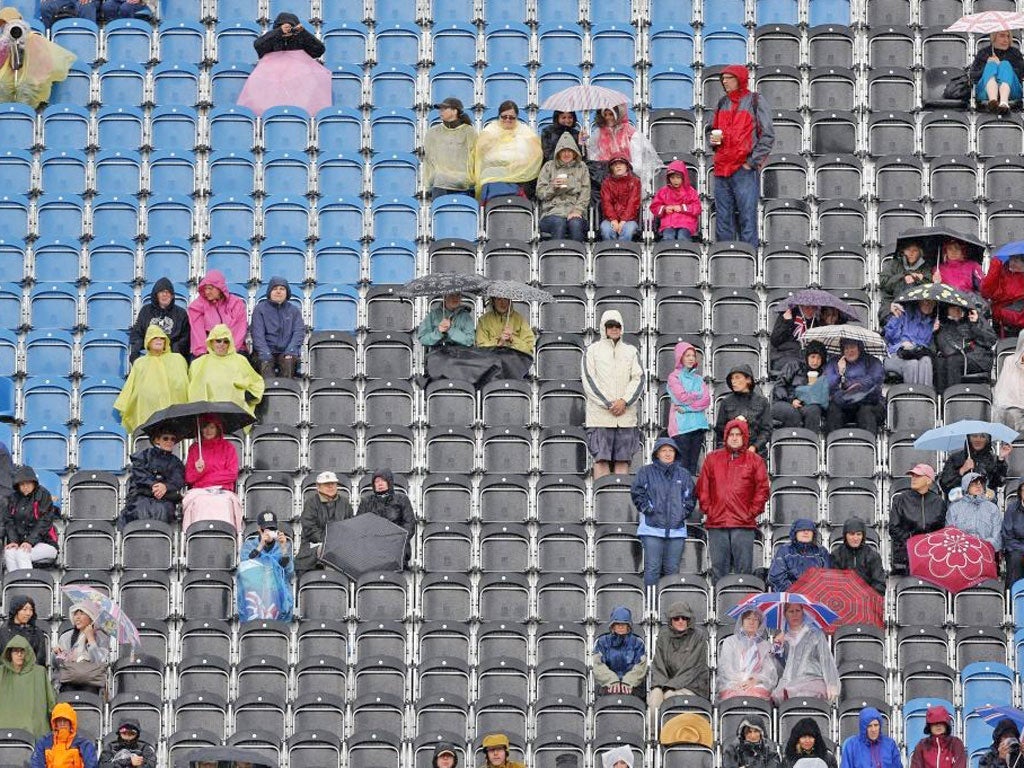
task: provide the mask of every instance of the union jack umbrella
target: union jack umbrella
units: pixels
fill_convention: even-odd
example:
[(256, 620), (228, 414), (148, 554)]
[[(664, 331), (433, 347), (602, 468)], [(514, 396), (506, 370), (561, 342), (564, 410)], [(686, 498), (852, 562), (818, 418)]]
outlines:
[(771, 592), (753, 594), (727, 612), (731, 618), (738, 618), (747, 611), (753, 609), (759, 610), (763, 614), (766, 627), (779, 628), (784, 627), (784, 606), (792, 604), (803, 606), (805, 616), (823, 631), (839, 620), (839, 615), (825, 604), (813, 601), (802, 594), (793, 592)]

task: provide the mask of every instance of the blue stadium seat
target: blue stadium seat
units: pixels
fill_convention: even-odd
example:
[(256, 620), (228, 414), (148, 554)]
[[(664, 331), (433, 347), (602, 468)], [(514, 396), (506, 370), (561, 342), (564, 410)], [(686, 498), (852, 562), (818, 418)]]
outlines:
[(98, 146), (105, 148), (119, 148), (125, 150), (138, 150), (143, 144), (144, 118), (143, 111), (139, 107), (116, 106), (100, 107), (97, 116), (98, 138)]
[(17, 370), (16, 362), (18, 341), (15, 332), (3, 327), (0, 331), (0, 364), (3, 370), (13, 373)]
[(659, 66), (690, 66), (695, 62), (694, 45), (694, 28), (688, 24), (665, 24), (650, 27), (649, 59)]
[(364, 75), (362, 67), (349, 64), (337, 64), (331, 67), (332, 86), (332, 103), (342, 105), (351, 105), (343, 109), (360, 109), (366, 102), (364, 91)]
[(449, 22), (455, 20), (463, 21), (473, 19), (475, 12), (473, 0), (433, 0), (433, 18), (438, 22)]
[(308, 157), (302, 152), (285, 152), (265, 152), (263, 156), (263, 192), (268, 195), (281, 196), (303, 196), (310, 193), (310, 165)]
[[(0, 153), (0, 188), (12, 193), (27, 194), (33, 191), (32, 170), (32, 156), (28, 151), (9, 148)], [(83, 186), (81, 191), (85, 191)]]
[(79, 264), (79, 244), (74, 241), (68, 241), (51, 237), (44, 237), (33, 243), (35, 274), (35, 280), (41, 282), (76, 282), (80, 279)]
[(212, 109), (209, 116), (210, 145), (213, 150), (230, 150), (237, 151), (248, 150), (255, 146), (256, 128), (256, 115), (248, 108), (237, 106), (232, 106)]
[(375, 200), (372, 206), (372, 222), (374, 237), (378, 239), (406, 239), (417, 232), (418, 208), (418, 201), (412, 197), (395, 197)]
[(687, 66), (661, 66), (651, 68), (649, 75), (649, 104), (652, 109), (675, 108), (691, 109), (694, 102), (694, 83), (693, 70)]
[(142, 65), (128, 62), (113, 62), (102, 65), (99, 70), (100, 96), (101, 103), (108, 105), (118, 105), (139, 107), (147, 103), (146, 90), (146, 71)]
[(255, 235), (255, 212), (251, 201), (246, 197), (238, 197), (229, 192), (222, 194), (214, 194), (210, 199), (208, 207), (208, 221), (210, 233), (218, 237), (241, 242), (251, 240)]
[(120, 472), (125, 469), (128, 441), (128, 437), (123, 428), (115, 424), (101, 425), (93, 429), (86, 429), (86, 425), (95, 424), (87, 416), (83, 403), (82, 421), (84, 426), (79, 429), (77, 440), (77, 465), (103, 471)]
[[(745, 28), (735, 23), (723, 23), (712, 26), (706, 25), (703, 30), (703, 62), (705, 66), (715, 66), (747, 61), (747, 37)], [(712, 2), (713, 7), (719, 5)]]
[(591, 25), (611, 23), (630, 23), (632, 16), (631, 4), (630, 0), (591, 0), (589, 11), (589, 21)]
[(0, 232), (4, 233), (6, 238), (13, 239), (26, 239), (30, 233), (28, 217), (29, 211), (29, 199), (23, 195), (2, 195), (0, 199)]
[(197, 22), (178, 18), (160, 23), (158, 30), (158, 36), (160, 56), (163, 61), (175, 61), (187, 64), (200, 65), (205, 61), (205, 28)]
[(529, 15), (526, 0), (483, 0), (483, 18), (488, 25), (511, 23), (527, 23)]
[(84, 64), (91, 64), (96, 60), (99, 42), (99, 34), (97, 25), (88, 19), (80, 18), (72, 18), (56, 20), (51, 29), (51, 40), (55, 43), (75, 54), (76, 60)]
[(85, 333), (81, 341), (82, 375), (90, 376), (108, 375), (112, 377), (122, 377), (127, 375), (129, 346), (128, 345), (128, 335), (126, 331), (107, 330), (93, 330)]
[[(258, 57), (253, 46), (254, 41), (262, 34), (260, 27), (255, 22), (239, 20), (233, 20), (229, 22), (218, 23), (214, 33), (217, 49), (217, 61), (224, 63), (235, 63), (254, 64)], [(250, 12), (243, 15), (248, 16), (254, 15)]]
[(330, 155), (321, 151), (318, 155), (317, 168), (317, 180), (318, 188), (321, 192), (333, 190), (363, 190), (363, 170), (362, 156), (354, 153), (341, 153)]
[(170, 20), (183, 19), (197, 19), (203, 17), (202, 0), (166, 0), (160, 4), (160, 10), (162, 18)]
[(5, 103), (0, 106), (0, 125), (5, 136), (8, 147), (29, 150), (36, 144), (35, 135), (35, 124), (36, 114), (34, 110), (26, 105), (18, 103)]
[(191, 237), (194, 231), (193, 220), (193, 201), (188, 197), (180, 195), (152, 195), (147, 202), (147, 216), (146, 231), (148, 239), (163, 240), (182, 237)]
[(963, 689), (963, 699), (965, 711), (972, 711), (982, 704), (1012, 704), (1015, 681), (1014, 670), (1001, 663), (982, 661), (969, 664), (960, 671)]
[(42, 469), (62, 473), (67, 469), (69, 453), (69, 437), (67, 428), (56, 424), (36, 426), (25, 425), (20, 434), (21, 454), (22, 462), (38, 470)]
[(416, 247), (412, 241), (375, 241), (371, 244), (369, 258), (370, 282), (377, 284), (398, 284), (407, 282), (415, 277)]
[(92, 77), (93, 71), (90, 65), (76, 60), (71, 66), (67, 78), (54, 84), (50, 96), (50, 105), (88, 105), (93, 102), (92, 91)]
[(24, 243), (17, 243), (0, 240), (0, 283), (7, 282), (20, 282), (24, 279), (28, 260), (26, 256), (26, 249)]
[(705, 27), (705, 35), (708, 28), (723, 25), (738, 25), (742, 26), (745, 21), (746, 16), (744, 0), (723, 0), (719, 2), (707, 2), (703, 4), (702, 20)]
[(44, 109), (42, 120), (44, 140), (44, 145), (49, 149), (84, 150), (89, 146), (89, 114), (86, 109), (70, 104), (52, 104)]
[(538, 32), (540, 59), (545, 68), (555, 66), (578, 66), (583, 59), (583, 35), (581, 29), (574, 19), (567, 19), (563, 22), (541, 25)]
[(797, 24), (799, 20), (799, 0), (756, 0), (755, 6), (756, 12), (756, 21), (758, 25), (769, 24)]
[(543, 66), (538, 69), (536, 75), (538, 87), (538, 99), (542, 103), (549, 97), (560, 91), (572, 86), (582, 84), (582, 69), (578, 66), (567, 65), (563, 66)]
[(100, 239), (112, 239), (127, 241), (135, 239), (138, 235), (138, 205), (134, 198), (122, 195), (100, 195), (94, 199), (92, 208), (94, 236)]
[(606, 23), (592, 26), (590, 35), (591, 39), (591, 48), (590, 61), (604, 67), (613, 67), (623, 69), (632, 67), (637, 58), (636, 52), (635, 29), (627, 23)]
[(130, 240), (123, 241), (113, 240), (101, 240), (93, 239), (89, 244), (89, 249), (87, 253), (87, 274), (92, 282), (120, 282), (135, 276), (135, 244)]
[(63, 425), (72, 420), (72, 385), (66, 377), (70, 374), (70, 368), (61, 374), (52, 376), (34, 375), (27, 378), (23, 386), (23, 418), (27, 425)]
[(322, 197), (318, 204), (319, 238), (330, 241), (337, 240), (362, 240), (364, 236), (363, 221), (363, 205), (358, 198), (346, 198), (342, 197), (334, 198)]
[(241, 242), (215, 237), (206, 243), (204, 248), (206, 269), (217, 269), (222, 272), (229, 283), (245, 283), (249, 281), (251, 276), (251, 255), (247, 241)]
[(356, 326), (358, 300), (358, 292), (351, 287), (345, 286), (332, 285), (319, 287), (313, 291), (311, 299), (313, 327), (319, 329), (346, 330), (354, 330)]
[(192, 250), (190, 244), (186, 239), (178, 238), (161, 241), (148, 240), (143, 253), (143, 278), (148, 282), (153, 282), (161, 276), (166, 276), (176, 283), (185, 283), (190, 279)]
[(475, 88), (476, 74), (472, 67), (463, 65), (436, 65), (431, 68), (429, 77), (430, 87), (430, 103), (435, 104), (447, 97), (454, 97), (460, 99), (466, 109), (471, 109), (476, 103)]
[(325, 66), (331, 67), (336, 64), (349, 64), (362, 65), (366, 59), (368, 32), (366, 25), (356, 21), (338, 21), (332, 20), (323, 24), (322, 29), (322, 40), (326, 49), (324, 59)]
[(344, 241), (330, 241), (322, 239), (317, 244), (314, 254), (314, 271), (316, 282), (324, 284), (333, 283), (355, 285), (361, 281), (361, 247), (359, 242), (354, 240)]
[(77, 328), (79, 324), (78, 318), (77, 299), (78, 293), (75, 285), (68, 283), (42, 283), (34, 285), (30, 293), (30, 307), (31, 327), (38, 329), (54, 329), (67, 330)]
[(416, 155), (409, 153), (404, 154), (376, 155), (371, 168), (372, 192), (375, 196), (386, 197), (394, 197), (413, 194), (417, 191), (417, 169), (418, 159)]
[(309, 115), (299, 107), (287, 106), (278, 106), (266, 110), (262, 116), (262, 137), (264, 149), (268, 151), (275, 150), (282, 150), (305, 151), (309, 144)]
[(305, 262), (306, 251), (302, 246), (293, 244), (295, 242), (273, 242), (266, 240), (261, 244), (259, 256), (261, 280), (265, 283), (273, 275), (286, 275), (295, 280), (301, 282), (306, 273)]
[(149, 191), (178, 196), (191, 196), (196, 190), (196, 169), (197, 163), (195, 152), (189, 148), (172, 150), (159, 150), (149, 153)]
[(375, 107), (392, 108), (409, 108), (415, 106), (416, 82), (416, 71), (412, 66), (393, 64), (376, 66), (372, 71), (370, 84), (372, 102)]
[(212, 104), (235, 104), (252, 69), (251, 64), (230, 62), (231, 63), (220, 63), (214, 66), (211, 73)]
[[(389, 22), (383, 24), (379, 23), (375, 26), (374, 49), (374, 60), (379, 64), (403, 64), (420, 61), (420, 28), (413, 22)], [(356, 64), (359, 60), (348, 60)]]
[(389, 153), (398, 152), (404, 152), (415, 145), (416, 125), (417, 120), (415, 112), (410, 109), (394, 109), (390, 110), (375, 110), (371, 122), (370, 128), (371, 144), (375, 152)]
[[(16, 329), (23, 326), (21, 304), (22, 294), (21, 287), (16, 284), (1, 284), (0, 289), (0, 329)], [(13, 363), (9, 370), (14, 370)]]
[(146, 20), (130, 18), (107, 21), (104, 31), (106, 50), (106, 59), (110, 62), (119, 62), (148, 64), (152, 59), (152, 25)]
[(315, 119), (318, 144), (322, 150), (329, 147), (330, 151), (355, 154), (362, 149), (362, 139), (363, 133), (362, 116), (357, 107), (332, 107), (319, 111)]
[(622, 92), (626, 96), (629, 104), (634, 103), (634, 91), (635, 77), (631, 67), (620, 69), (613, 67), (606, 67), (595, 64), (591, 71), (590, 78), (590, 83)]
[(58, 330), (37, 330), (28, 333), (25, 340), (25, 369), (32, 377), (68, 377), (74, 373), (73, 362), (73, 353), (74, 341), (70, 332)]
[(102, 193), (130, 190), (133, 195), (145, 188), (142, 181), (142, 165), (141, 154), (137, 151), (106, 150), (96, 154), (94, 162), (94, 191)]
[(808, 24), (812, 27), (827, 24), (849, 25), (851, 21), (851, 9), (849, 0), (808, 0)]
[(200, 74), (198, 69), (195, 65), (173, 62), (166, 62), (156, 66), (153, 71), (154, 102), (162, 106), (177, 105), (193, 107), (199, 103)]
[(208, 162), (209, 175), (208, 182), (212, 194), (219, 195), (248, 196), (254, 191), (256, 182), (256, 166), (253, 156), (243, 148), (239, 150), (219, 150), (211, 153)]
[(488, 25), (485, 36), (485, 61), (490, 66), (526, 66), (531, 63), (530, 48), (530, 29), (524, 23), (507, 23), (499, 25)]
[(524, 67), (505, 66), (501, 67), (487, 67), (484, 71), (484, 105), (493, 109), (497, 108), (499, 104), (507, 100), (511, 100), (521, 105), (526, 105), (529, 101), (529, 71)]
[(300, 242), (310, 238), (309, 216), (309, 203), (305, 197), (266, 197), (263, 202), (263, 237), (273, 243), (286, 242)]
[(152, 149), (160, 150), (179, 149), (191, 150), (195, 148), (199, 120), (196, 108), (177, 105), (175, 106), (158, 106), (152, 110), (150, 118), (150, 145)]
[(134, 320), (133, 303), (133, 292), (130, 285), (122, 283), (101, 284), (93, 283), (86, 292), (86, 307), (87, 327), (91, 329), (112, 330), (130, 327)]
[(431, 213), (432, 225), (431, 234), (435, 240), (455, 238), (474, 241), (478, 238), (478, 218), (479, 206), (474, 198), (464, 195), (446, 195), (433, 201), (431, 205)]
[(47, 194), (40, 197), (37, 203), (37, 223), (38, 231), (41, 236), (51, 236), (58, 233), (66, 237), (73, 237), (76, 233), (81, 237), (85, 236), (83, 204), (79, 198), (70, 195), (66, 196), (58, 194)]
[[(459, 22), (450, 19), (445, 23), (436, 22), (432, 29), (431, 38), (435, 61), (440, 53), (443, 58), (450, 61), (469, 62), (476, 62), (478, 57), (477, 52), (477, 27), (464, 21)], [(462, 19), (469, 18), (463, 15)]]

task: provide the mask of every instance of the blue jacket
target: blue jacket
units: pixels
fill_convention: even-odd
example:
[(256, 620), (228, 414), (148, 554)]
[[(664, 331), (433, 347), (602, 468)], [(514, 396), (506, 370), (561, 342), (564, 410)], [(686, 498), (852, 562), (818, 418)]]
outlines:
[(676, 450), (675, 442), (670, 438), (664, 437), (657, 440), (652, 457), (652, 463), (644, 466), (640, 469), (631, 489), (631, 498), (640, 515), (637, 536), (653, 536), (665, 538), (683, 538), (687, 536), (686, 521), (695, 506), (694, 481), (688, 470), (678, 462), (662, 463), (656, 456), (658, 450), (666, 444)]
[(866, 353), (862, 347), (860, 356), (855, 362), (847, 364), (845, 375), (841, 377), (837, 365), (839, 357), (830, 360), (826, 365), (825, 374), (829, 382), (830, 400), (843, 408), (863, 404), (876, 404), (881, 402), (881, 390), (885, 374), (882, 363), (876, 358)]
[[(271, 277), (266, 300), (259, 302), (253, 312), (250, 329), (254, 351), (261, 360), (268, 360), (274, 354), (285, 354), (299, 357), (305, 332), (305, 326), (300, 309), (290, 302), (291, 292), (287, 282), (283, 277)], [(283, 304), (276, 304), (269, 299), (270, 290), (277, 286), (284, 286), (288, 292)]]
[[(611, 669), (620, 679), (646, 657), (645, 643), (641, 637), (631, 632), (624, 635), (618, 635), (610, 631), (599, 636), (595, 642), (594, 653), (600, 656), (603, 663)], [(632, 625), (631, 611), (621, 606), (612, 611), (610, 623), (620, 622)]]
[(909, 341), (916, 345), (928, 347), (932, 345), (935, 316), (926, 316), (919, 311), (916, 304), (907, 308), (901, 316), (891, 315), (885, 325), (884, 334), (889, 354), (895, 354), (904, 341)]
[(859, 722), (859, 734), (847, 738), (842, 745), (841, 762), (843, 768), (903, 768), (899, 749), (895, 740), (881, 732), (877, 741), (868, 741), (867, 728), (872, 721), (877, 719), (884, 727), (885, 719), (876, 708), (866, 707), (860, 711)]
[[(792, 524), (790, 534), (791, 542), (780, 547), (773, 558), (768, 576), (769, 585), (772, 591), (786, 591), (807, 570), (813, 567), (832, 568), (830, 553), (826, 549), (818, 545), (814, 522), (808, 519), (798, 519)], [(796, 533), (802, 530), (815, 530), (815, 536), (812, 542), (804, 544), (796, 542)]]
[(1001, 538), (1003, 551), (1008, 553), (1012, 552), (1024, 554), (1024, 507), (1019, 498), (1014, 498), (1007, 508), (1003, 518), (1001, 533)]

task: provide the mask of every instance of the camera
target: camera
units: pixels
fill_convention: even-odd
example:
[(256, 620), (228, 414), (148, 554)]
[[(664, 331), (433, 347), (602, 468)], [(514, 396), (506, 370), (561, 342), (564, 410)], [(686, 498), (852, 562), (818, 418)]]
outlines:
[(14, 20), (6, 23), (3, 28), (4, 34), (12, 40), (16, 42), (20, 41), (31, 32), (30, 27), (22, 21), (18, 20)]

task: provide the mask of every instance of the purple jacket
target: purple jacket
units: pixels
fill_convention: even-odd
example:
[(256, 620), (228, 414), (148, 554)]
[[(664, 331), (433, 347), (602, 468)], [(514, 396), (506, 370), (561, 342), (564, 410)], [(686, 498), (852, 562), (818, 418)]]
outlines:
[(884, 335), (889, 355), (895, 354), (903, 342), (907, 341), (920, 346), (931, 346), (933, 335), (933, 329), (935, 317), (923, 315), (915, 305), (907, 308), (905, 312), (900, 316), (891, 315), (885, 324)]
[(855, 362), (847, 364), (845, 376), (841, 378), (837, 366), (838, 358), (830, 360), (826, 365), (825, 374), (829, 383), (830, 401), (844, 407), (862, 404), (876, 404), (881, 401), (881, 390), (884, 377), (883, 365), (878, 359), (864, 352), (863, 347), (860, 356)]

